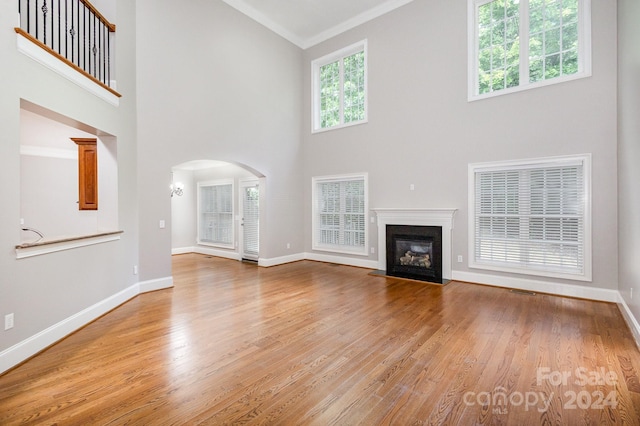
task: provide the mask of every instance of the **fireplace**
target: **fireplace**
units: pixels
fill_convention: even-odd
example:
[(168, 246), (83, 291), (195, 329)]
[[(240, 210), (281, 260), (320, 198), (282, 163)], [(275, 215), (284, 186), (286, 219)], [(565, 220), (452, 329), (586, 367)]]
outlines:
[[(456, 209), (440, 208), (376, 208), (372, 210), (376, 213), (378, 241), (378, 274), (387, 275), (406, 273), (408, 268), (401, 268), (409, 266), (411, 271), (417, 268), (419, 273), (426, 276), (418, 279), (444, 284), (451, 280), (452, 272), (452, 234)], [(390, 246), (387, 237), (387, 226), (403, 225), (405, 230), (420, 229), (417, 236), (413, 235), (410, 239), (402, 237)], [(387, 263), (387, 252), (394, 253), (398, 251), (404, 255), (398, 256), (399, 270), (389, 273), (393, 270)], [(425, 254), (429, 254), (431, 265), (427, 268)], [(419, 253), (415, 258), (411, 258), (411, 253), (407, 256), (407, 251)], [(434, 235), (433, 228), (440, 228), (440, 235)], [(400, 236), (407, 235), (407, 232), (400, 232)], [(405, 257), (404, 261), (400, 261), (401, 257)], [(408, 263), (402, 266), (401, 262)], [(419, 268), (430, 269), (425, 271)]]
[(433, 282), (442, 284), (442, 226), (391, 225), (386, 225), (386, 271), (387, 275)]

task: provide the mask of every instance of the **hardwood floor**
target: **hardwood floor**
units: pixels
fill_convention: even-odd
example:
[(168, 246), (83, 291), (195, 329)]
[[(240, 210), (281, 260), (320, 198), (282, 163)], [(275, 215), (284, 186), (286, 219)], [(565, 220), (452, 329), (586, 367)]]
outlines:
[(174, 256), (174, 288), (140, 295), (18, 367), (0, 377), (0, 425), (27, 424), (89, 425), (260, 424), (368, 425), (457, 424), (540, 425), (640, 424), (640, 354), (615, 304), (541, 295), (523, 295), (504, 289), (455, 282), (442, 286), (369, 275), (365, 269), (305, 261), (269, 268), (199, 255)]

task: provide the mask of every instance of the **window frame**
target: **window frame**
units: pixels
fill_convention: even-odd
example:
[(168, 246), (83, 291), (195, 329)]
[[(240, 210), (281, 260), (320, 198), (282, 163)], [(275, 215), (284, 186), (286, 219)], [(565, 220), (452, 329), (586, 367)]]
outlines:
[[(235, 199), (235, 183), (233, 179), (225, 179), (221, 180), (217, 180), (198, 182), (197, 187), (197, 244), (202, 245), (230, 249), (236, 249), (235, 217), (236, 212)], [(201, 190), (203, 187), (226, 186), (231, 185), (231, 191), (230, 196), (231, 200), (231, 223), (230, 221), (231, 241), (228, 243), (204, 240), (201, 232), (202, 220), (202, 209)]]
[[(346, 47), (316, 59), (311, 62), (311, 132), (316, 133), (367, 123), (368, 119), (368, 59), (367, 38)], [(364, 52), (364, 119), (345, 123), (344, 120), (344, 58), (360, 52)], [(340, 123), (330, 127), (321, 128), (321, 123), (320, 68), (336, 61), (340, 61)]]
[[(312, 177), (312, 248), (313, 250), (364, 256), (368, 256), (369, 236), (369, 216), (368, 173), (356, 173), (349, 174), (326, 176)], [(364, 223), (364, 241), (361, 247), (355, 246), (324, 244), (320, 243), (318, 236), (320, 220), (320, 205), (318, 185), (325, 183), (340, 183), (349, 181), (363, 181), (364, 203), (362, 214)], [(344, 227), (338, 231), (345, 232)], [(341, 215), (347, 214), (341, 211)]]
[[(592, 183), (591, 168), (591, 154), (580, 154), (582, 155), (563, 156), (522, 160), (468, 164), (468, 204), (469, 212), (468, 216), (469, 238), (468, 252), (469, 268), (565, 279), (583, 281), (592, 281), (592, 247), (591, 212), (592, 206), (591, 187)], [(581, 164), (583, 181), (582, 194), (582, 242), (583, 258), (582, 271), (562, 271), (557, 268), (543, 267), (534, 265), (526, 266), (516, 266), (512, 263), (493, 261), (476, 261), (476, 177), (478, 173), (487, 172), (512, 171), (519, 171), (525, 169), (548, 169), (552, 167), (568, 167)], [(530, 241), (524, 239), (520, 241)]]
[(575, 74), (557, 76), (553, 78), (540, 80), (532, 83), (529, 80), (529, 0), (519, 0), (519, 13), (520, 17), (519, 34), (520, 45), (519, 54), (519, 85), (482, 94), (479, 93), (479, 50), (478, 46), (479, 38), (478, 12), (479, 7), (496, 0), (468, 0), (468, 98), (469, 102), (551, 85), (588, 77), (592, 76), (592, 61), (591, 8), (591, 0), (578, 0), (578, 70)]

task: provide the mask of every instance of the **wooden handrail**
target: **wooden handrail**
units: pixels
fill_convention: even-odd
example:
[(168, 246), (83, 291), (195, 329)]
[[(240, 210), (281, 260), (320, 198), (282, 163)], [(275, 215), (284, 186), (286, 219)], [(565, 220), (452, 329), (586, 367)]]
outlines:
[(21, 35), (27, 39), (43, 49), (48, 53), (55, 57), (90, 79), (97, 84), (117, 97), (121, 97), (122, 95), (87, 72), (52, 49), (48, 46), (44, 44), (34, 37), (25, 31), (20, 28), (15, 27), (15, 32)]
[(101, 22), (108, 28), (110, 32), (115, 32), (116, 30), (116, 25), (109, 22), (88, 0), (78, 0), (81, 2), (94, 14), (98, 17)]

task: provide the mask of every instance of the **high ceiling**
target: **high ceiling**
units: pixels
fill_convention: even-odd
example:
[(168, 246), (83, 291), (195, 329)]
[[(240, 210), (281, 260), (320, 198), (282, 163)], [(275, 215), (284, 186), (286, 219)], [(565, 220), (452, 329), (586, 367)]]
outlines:
[(302, 48), (308, 48), (327, 39), (406, 4), (414, 0), (222, 0), (226, 3), (270, 29), (276, 33)]

